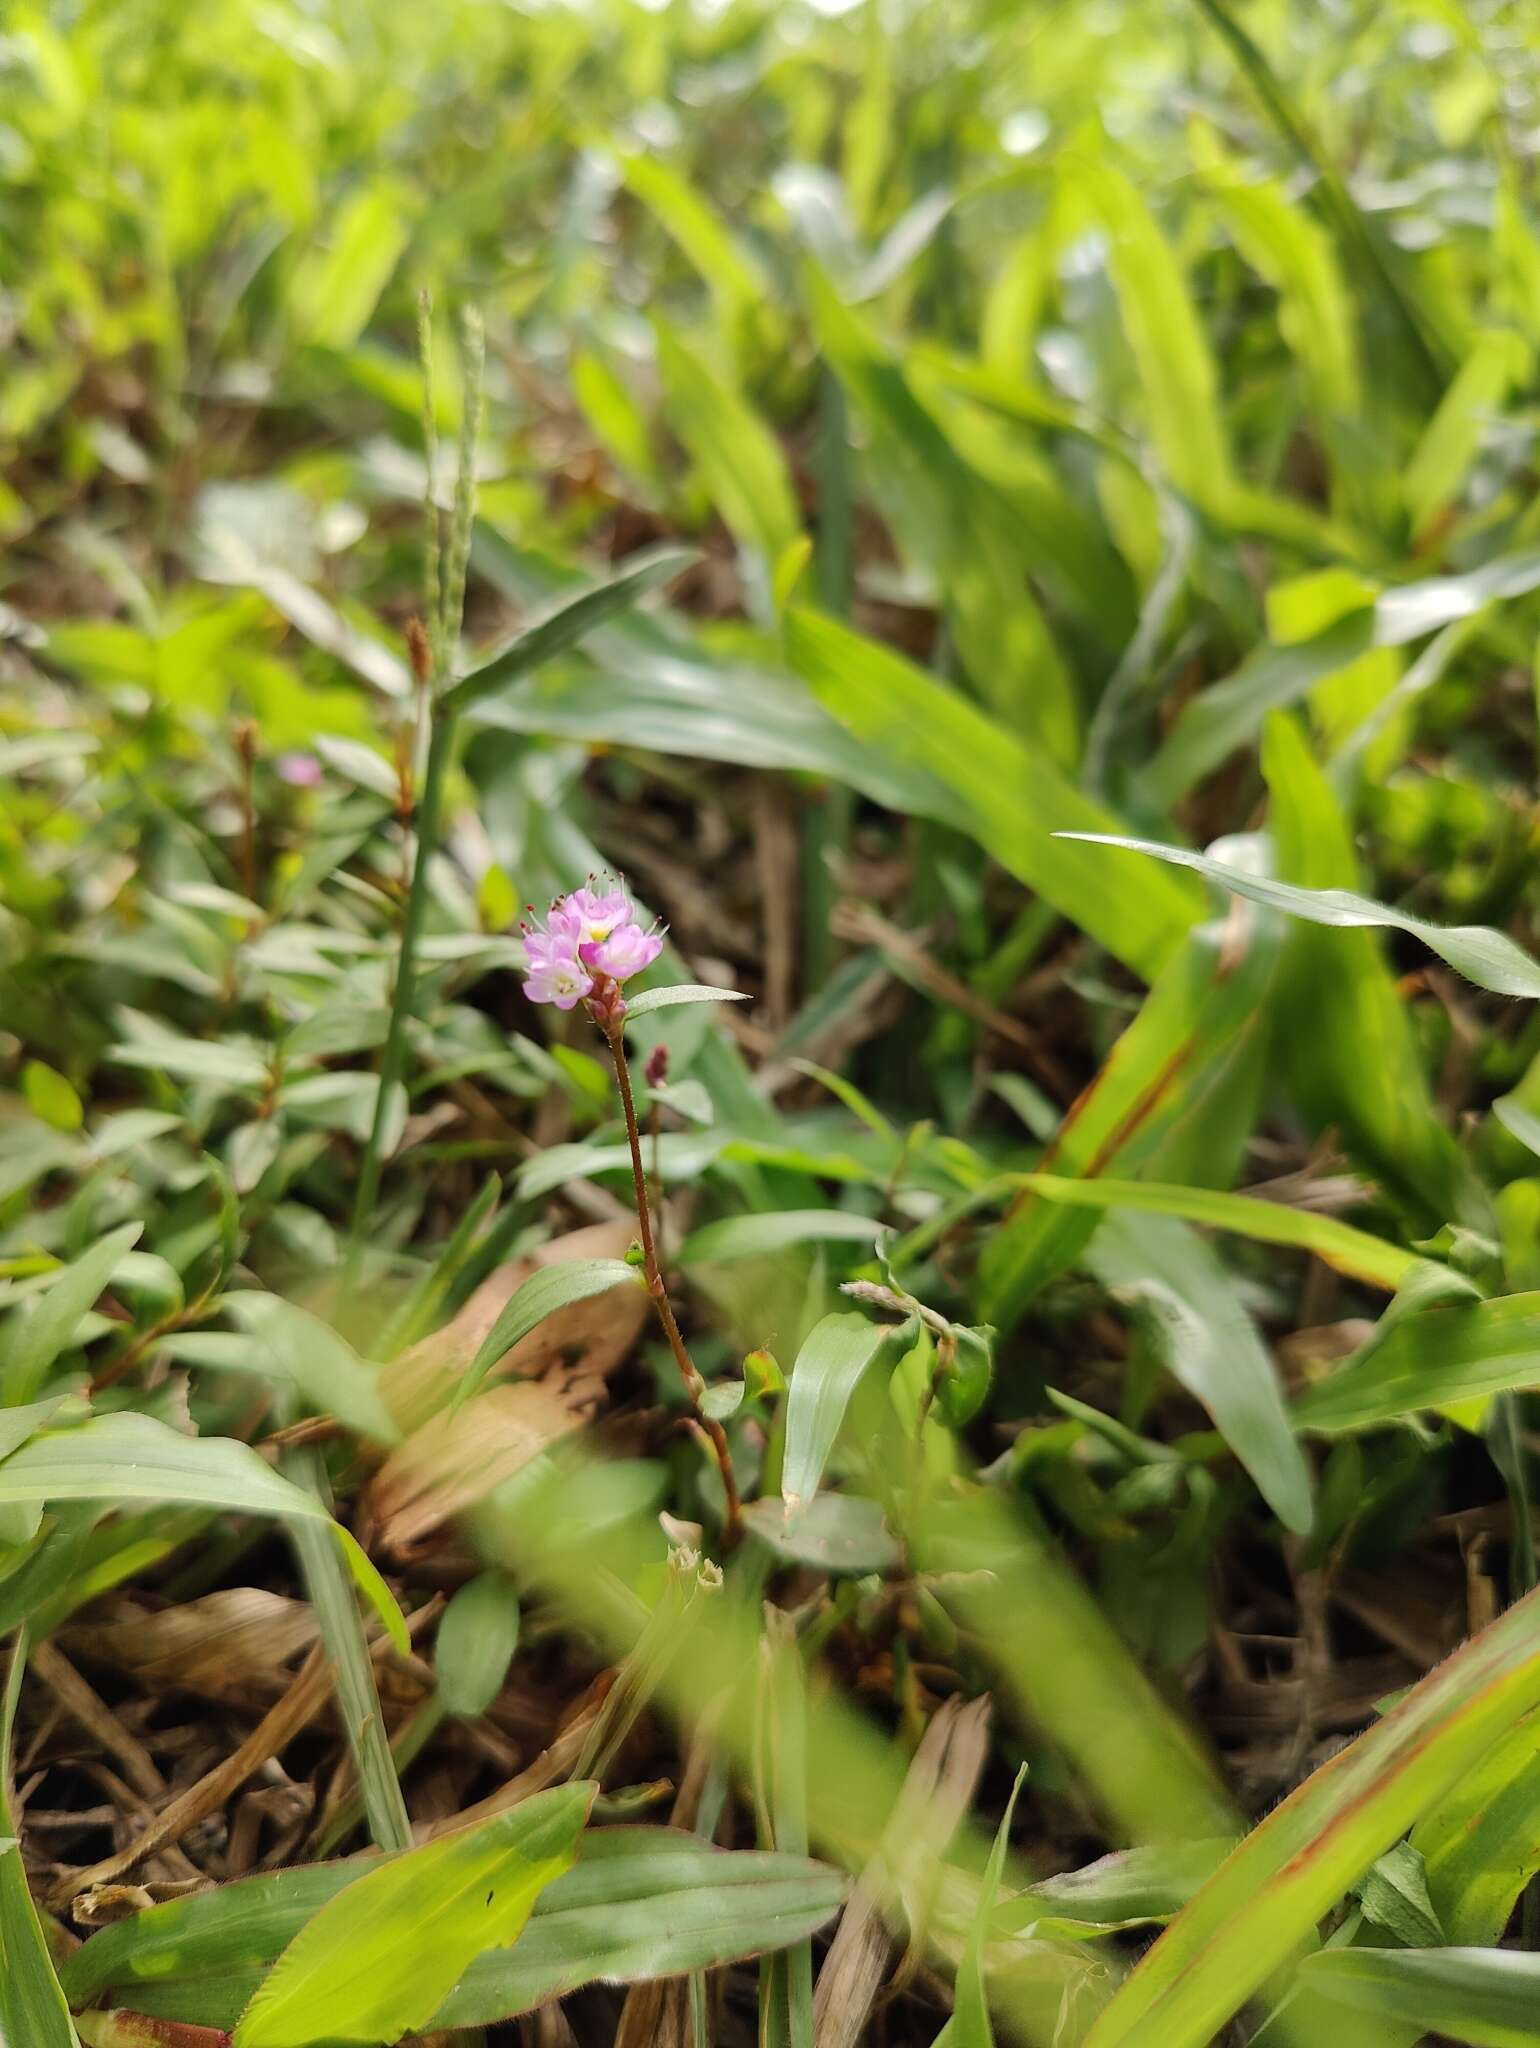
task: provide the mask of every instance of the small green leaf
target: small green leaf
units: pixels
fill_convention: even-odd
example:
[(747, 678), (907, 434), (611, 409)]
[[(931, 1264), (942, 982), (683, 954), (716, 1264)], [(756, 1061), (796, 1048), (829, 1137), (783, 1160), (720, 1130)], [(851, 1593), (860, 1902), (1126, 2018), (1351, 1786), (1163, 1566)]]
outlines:
[(577, 1783), (534, 1795), (507, 1811), (398, 1856), (359, 1877), (320, 1911), (289, 1946), (244, 2012), (232, 2048), (308, 2048), (319, 2041), (336, 2040), (376, 2048), (426, 2024), (479, 1954), (515, 1944), (542, 1889), (571, 1867), (596, 1789), (591, 1783)]
[(521, 1284), (503, 1308), (494, 1325), (476, 1353), (456, 1392), (456, 1406), (464, 1402), (504, 1354), (553, 1312), (621, 1285), (635, 1286), (644, 1284), (636, 1271), (622, 1260), (566, 1261), (540, 1269)]
[(953, 2015), (933, 2045), (937, 2048), (994, 2048), (994, 2035), (989, 2016), (983, 1958), (1002, 1878), (1014, 1810), (1028, 1772), (1025, 1764), (1020, 1767), (994, 1840), (969, 1933), (963, 1964), (957, 1976)]
[(71, 1083), (54, 1069), (35, 1059), (24, 1062), (21, 1075), (23, 1097), (34, 1114), (53, 1128), (65, 1132), (74, 1132), (81, 1128), (84, 1116), (82, 1101)]
[(1, 1351), (0, 1384), (6, 1404), (24, 1404), (36, 1395), (59, 1354), (69, 1346), (82, 1319), (109, 1283), (122, 1258), (138, 1240), (144, 1226), (132, 1221), (112, 1232), (58, 1275), (44, 1295), (7, 1319)]
[(724, 1263), (738, 1259), (768, 1256), (805, 1243), (847, 1243), (873, 1245), (886, 1227), (875, 1219), (836, 1209), (771, 1211), (726, 1217), (690, 1233), (680, 1247), (677, 1262), (682, 1266), (705, 1263)]
[(814, 1498), (854, 1390), (885, 1344), (898, 1339), (897, 1327), (880, 1325), (860, 1314), (834, 1313), (824, 1316), (809, 1333), (791, 1370), (781, 1494), (789, 1514)]
[(626, 1016), (631, 1019), (680, 1004), (693, 1003), (745, 1001), (749, 998), (742, 993), (702, 984), (684, 984), (650, 989), (626, 1001)]
[(519, 1641), (520, 1609), (516, 1586), (501, 1571), (489, 1570), (463, 1585), (450, 1601), (438, 1626), (435, 1661), (439, 1700), (450, 1715), (473, 1720), (484, 1713), (500, 1693)]
[(1430, 1898), (1423, 1857), (1410, 1842), (1399, 1842), (1378, 1859), (1357, 1889), (1365, 1919), (1390, 1933), (1399, 1944), (1408, 1948), (1442, 1944), (1446, 1937)]
[(1216, 1254), (1192, 1229), (1174, 1218), (1123, 1211), (1106, 1218), (1084, 1256), (1092, 1272), (1145, 1318), (1163, 1362), (1183, 1387), (1206, 1407), (1217, 1427), (1280, 1519), (1297, 1532), (1308, 1529), (1314, 1516), (1310, 1476), (1293, 1431), (1273, 1362)]

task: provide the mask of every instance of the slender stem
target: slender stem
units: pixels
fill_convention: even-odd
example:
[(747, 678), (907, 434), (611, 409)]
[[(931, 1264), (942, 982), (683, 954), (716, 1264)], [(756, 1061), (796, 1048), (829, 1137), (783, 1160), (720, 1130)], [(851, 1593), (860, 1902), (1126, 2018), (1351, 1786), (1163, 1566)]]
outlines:
[(401, 934), (399, 961), (379, 1079), (379, 1089), (371, 1129), (357, 1183), (350, 1227), (346, 1272), (351, 1283), (377, 1199), (383, 1168), (384, 1136), (392, 1104), (405, 1067), (408, 1023), (413, 1011), (417, 986), (417, 956), (427, 908), (429, 870), (439, 837), (445, 785), (453, 750), (457, 714), (441, 704), (433, 706), (431, 735), (421, 803), (418, 810), (415, 859)]
[(690, 1357), (672, 1309), (657, 1258), (635, 1102), (623, 1040), (623, 1025), (617, 1021), (605, 1031), (615, 1068), (625, 1119), (633, 1173), (634, 1197), (643, 1252), (646, 1281), (661, 1327), (673, 1353), (698, 1422), (709, 1440), (719, 1469), (726, 1499), (726, 1532), (729, 1540), (735, 1540), (740, 1526), (741, 1506), (727, 1438), (721, 1423), (708, 1415), (702, 1406), (706, 1383)]

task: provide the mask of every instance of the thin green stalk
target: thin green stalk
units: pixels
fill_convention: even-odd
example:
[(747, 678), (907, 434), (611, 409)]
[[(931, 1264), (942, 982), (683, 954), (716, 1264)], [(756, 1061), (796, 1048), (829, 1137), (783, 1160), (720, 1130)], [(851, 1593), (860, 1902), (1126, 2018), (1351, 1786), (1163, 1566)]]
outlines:
[(347, 1265), (349, 1284), (355, 1279), (363, 1242), (376, 1205), (382, 1175), (385, 1131), (405, 1067), (408, 1023), (414, 1009), (417, 987), (417, 957), (426, 917), (431, 862), (439, 840), (445, 785), (453, 754), (458, 719), (450, 709), (434, 707), (429, 749), (418, 815), (414, 864), (401, 935), (398, 969), (379, 1074), (379, 1090), (369, 1136), (356, 1185), (350, 1228)]
[(440, 637), (443, 602), (438, 506), (436, 500), (438, 441), (432, 359), (432, 298), (425, 288), (419, 293), (417, 334), (423, 396), (422, 421), (425, 469), (423, 569), (424, 619), (433, 653), (435, 674), (443, 674), (447, 664)]
[[(319, 1522), (301, 1521), (294, 1526), (293, 1536), (310, 1602), (333, 1667), (338, 1706), (353, 1759), (373, 1841), (386, 1851), (411, 1847), (411, 1827), (385, 1728), (369, 1649), (354, 1589), (329, 1532)], [(330, 1507), (330, 1491), (320, 1453), (308, 1450), (291, 1453), (284, 1461), (285, 1474)]]
[[(848, 617), (852, 583), (852, 491), (847, 410), (844, 389), (834, 371), (826, 365), (820, 380), (818, 433), (814, 462), (819, 488), (819, 513), (814, 556), (814, 581), (821, 608), (833, 617)], [(835, 946), (829, 924), (836, 891), (829, 858), (842, 856), (848, 848), (855, 812), (854, 793), (846, 785), (830, 783), (801, 807), (802, 946), (805, 986), (820, 988), (834, 964)]]
[(454, 755), (457, 716), (445, 688), (460, 627), (475, 505), (475, 449), (480, 426), (485, 341), (479, 316), (468, 311), (464, 326), (464, 385), (454, 512), (447, 551), (440, 574), (437, 513), (434, 505), (436, 434), (433, 424), (430, 308), (425, 298), (419, 302), (419, 334), (425, 394), (424, 426), (427, 479), (425, 522), (425, 602), (438, 604), (425, 623), (429, 660), (425, 682), (430, 741), (417, 820), (415, 851), (375, 1110), (355, 1192), (344, 1272), (344, 1294), (353, 1288), (364, 1241), (376, 1205), (383, 1168), (384, 1135), (405, 1066), (407, 1031), (417, 993), (417, 958), (426, 914), (430, 869), (440, 836), (445, 786)]

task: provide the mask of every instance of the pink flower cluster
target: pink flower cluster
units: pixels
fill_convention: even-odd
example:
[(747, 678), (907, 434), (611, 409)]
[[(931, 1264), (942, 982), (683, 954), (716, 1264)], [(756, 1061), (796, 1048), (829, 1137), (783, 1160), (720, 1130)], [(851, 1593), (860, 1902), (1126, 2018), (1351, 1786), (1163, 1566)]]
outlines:
[(606, 984), (619, 984), (649, 966), (661, 951), (663, 939), (659, 929), (642, 930), (624, 888), (597, 888), (591, 884), (554, 900), (545, 925), (522, 925), (529, 970), (523, 991), (532, 1001), (552, 1003), (564, 1011), (599, 992), (611, 1009), (618, 1000), (618, 990), (606, 993)]

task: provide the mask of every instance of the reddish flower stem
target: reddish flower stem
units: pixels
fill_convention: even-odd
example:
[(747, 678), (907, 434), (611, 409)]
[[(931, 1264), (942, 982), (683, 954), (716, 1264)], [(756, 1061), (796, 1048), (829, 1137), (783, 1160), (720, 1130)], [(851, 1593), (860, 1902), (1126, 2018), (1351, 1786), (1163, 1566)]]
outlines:
[(722, 1424), (708, 1415), (703, 1406), (706, 1383), (690, 1357), (673, 1312), (658, 1261), (652, 1225), (639, 1127), (620, 1020), (606, 1018), (602, 1024), (614, 1064), (625, 1117), (633, 1173), (634, 1195), (644, 1259), (645, 1280), (661, 1326), (680, 1371), (698, 1423), (710, 1442), (720, 1474), (726, 1501), (726, 1541), (735, 1542), (740, 1530), (741, 1505), (728, 1442)]

